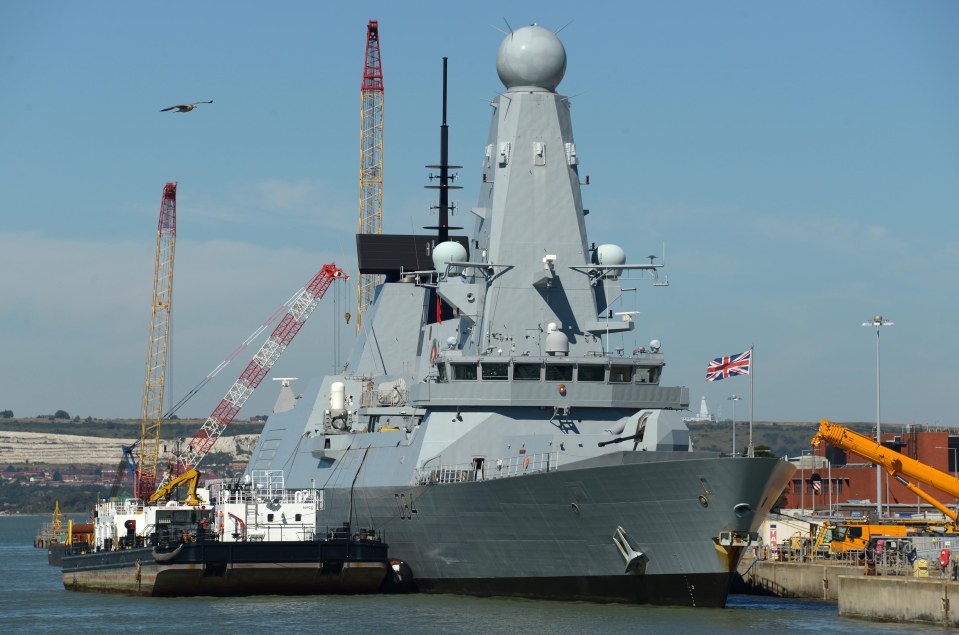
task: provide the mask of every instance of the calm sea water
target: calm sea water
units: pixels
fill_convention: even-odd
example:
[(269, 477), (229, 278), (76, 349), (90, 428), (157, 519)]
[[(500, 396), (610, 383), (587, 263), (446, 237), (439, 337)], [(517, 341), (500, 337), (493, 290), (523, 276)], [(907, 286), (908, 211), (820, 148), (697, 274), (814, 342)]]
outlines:
[(59, 569), (48, 566), (45, 551), (34, 548), (32, 540), (40, 524), (49, 518), (37, 516), (0, 517), (0, 633), (195, 633), (199, 634), (296, 633), (407, 633), (419, 635), (438, 633), (592, 633), (770, 633), (789, 632), (837, 635), (846, 634), (945, 633), (946, 629), (930, 626), (883, 624), (839, 618), (834, 604), (733, 595), (726, 610), (669, 608), (533, 601), (501, 598), (487, 599), (437, 595), (280, 597), (151, 599), (68, 592), (63, 589)]

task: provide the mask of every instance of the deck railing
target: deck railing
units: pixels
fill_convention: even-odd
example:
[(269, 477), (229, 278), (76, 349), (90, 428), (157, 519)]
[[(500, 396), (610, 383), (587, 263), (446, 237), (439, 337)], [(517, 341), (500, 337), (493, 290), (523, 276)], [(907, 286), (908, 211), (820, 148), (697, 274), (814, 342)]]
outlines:
[(420, 467), (414, 472), (413, 485), (445, 484), (499, 479), (558, 470), (559, 462), (559, 452), (550, 453), (528, 454), (498, 459), (494, 461), (474, 461), (469, 463), (429, 466)]

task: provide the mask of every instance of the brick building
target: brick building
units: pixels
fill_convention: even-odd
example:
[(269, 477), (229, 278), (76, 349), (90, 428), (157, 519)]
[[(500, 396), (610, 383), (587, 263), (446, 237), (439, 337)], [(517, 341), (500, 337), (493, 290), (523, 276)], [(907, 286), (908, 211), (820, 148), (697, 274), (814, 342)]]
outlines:
[[(832, 504), (869, 503), (874, 507), (876, 503), (876, 468), (862, 456), (822, 443), (796, 461), (797, 470), (785, 491), (786, 508), (828, 509), (831, 500)], [(933, 429), (919, 425), (906, 427), (900, 432), (882, 432), (882, 445), (955, 477), (959, 467), (959, 430)], [(916, 507), (918, 503), (927, 504), (883, 470), (882, 485), (883, 505)], [(957, 504), (956, 498), (925, 484), (914, 483), (949, 507)]]

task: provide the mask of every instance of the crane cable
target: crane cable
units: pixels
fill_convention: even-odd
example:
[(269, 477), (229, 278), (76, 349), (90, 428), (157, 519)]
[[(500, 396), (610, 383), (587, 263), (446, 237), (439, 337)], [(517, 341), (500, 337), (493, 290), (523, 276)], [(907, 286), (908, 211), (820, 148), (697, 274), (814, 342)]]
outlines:
[(184, 405), (190, 400), (220, 372), (225, 368), (263, 332), (281, 318), (287, 311), (294, 301), (303, 291), (306, 287), (301, 287), (281, 306), (274, 312), (232, 352), (212, 370), (182, 398), (163, 415), (162, 420), (166, 421), (171, 417)]

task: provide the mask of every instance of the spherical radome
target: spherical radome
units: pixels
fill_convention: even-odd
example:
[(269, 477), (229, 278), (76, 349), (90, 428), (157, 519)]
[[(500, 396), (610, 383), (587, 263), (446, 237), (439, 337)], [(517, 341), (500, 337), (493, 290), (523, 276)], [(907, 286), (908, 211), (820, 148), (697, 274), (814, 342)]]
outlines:
[[(468, 255), (465, 247), (456, 241), (448, 241), (436, 245), (433, 251), (432, 258), (435, 270), (441, 273), (445, 273), (448, 263), (452, 261), (464, 261)], [(450, 275), (458, 275), (462, 269), (461, 267), (450, 267)]]
[(518, 29), (505, 37), (498, 50), (497, 57), (497, 72), (504, 85), (509, 89), (536, 89), (554, 91), (564, 77), (566, 66), (566, 52), (559, 38), (552, 32), (535, 24)]

